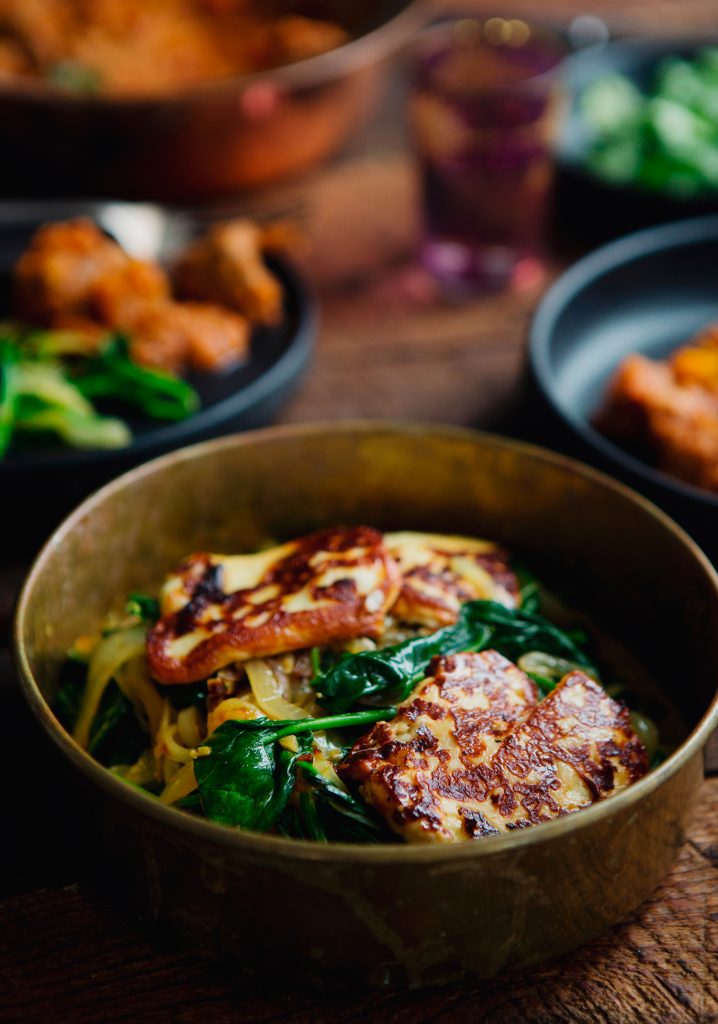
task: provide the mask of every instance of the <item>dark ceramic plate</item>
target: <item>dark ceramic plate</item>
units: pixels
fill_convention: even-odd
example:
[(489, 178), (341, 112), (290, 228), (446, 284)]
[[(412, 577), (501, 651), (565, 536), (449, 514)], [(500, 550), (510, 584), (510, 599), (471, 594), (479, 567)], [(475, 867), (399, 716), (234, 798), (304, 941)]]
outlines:
[(685, 40), (644, 40), (624, 39), (588, 47), (573, 54), (564, 64), (563, 78), (570, 101), (557, 147), (558, 181), (558, 212), (562, 230), (575, 235), (582, 243), (606, 241), (644, 227), (695, 215), (718, 212), (718, 193), (711, 192), (684, 199), (662, 192), (651, 192), (636, 186), (611, 184), (588, 170), (586, 160), (592, 137), (581, 110), (581, 100), (584, 90), (600, 78), (616, 73), (628, 76), (643, 92), (649, 89), (658, 64), (668, 56), (693, 57), (699, 50), (716, 43), (713, 38)]
[(556, 282), (542, 301), (530, 331), (530, 361), (533, 378), (545, 400), (579, 441), (581, 451), (646, 493), (681, 519), (713, 555), (718, 553), (715, 537), (715, 518), (718, 511), (718, 496), (671, 478), (629, 454), (597, 432), (590, 423), (609, 380), (622, 358), (632, 352), (662, 358), (708, 323), (718, 319), (718, 216), (687, 220), (639, 232), (604, 247), (578, 262)]
[[(285, 295), (284, 316), (280, 326), (254, 329), (251, 356), (247, 364), (224, 373), (196, 375), (189, 379), (200, 395), (201, 410), (182, 422), (165, 422), (139, 417), (128, 407), (112, 409), (129, 423), (135, 437), (130, 447), (114, 450), (77, 450), (52, 442), (41, 448), (11, 450), (0, 463), (0, 493), (12, 500), (0, 502), (0, 560), (17, 553), (18, 544), (34, 543), (78, 501), (101, 484), (142, 461), (181, 446), (237, 430), (253, 428), (270, 422), (293, 390), (307, 364), (315, 333), (315, 308), (307, 286), (291, 262), (274, 257), (270, 265), (283, 283)], [(39, 223), (87, 214), (135, 256), (165, 259), (194, 232), (190, 220), (152, 205), (117, 203), (27, 203), (0, 203), (0, 319), (8, 312), (10, 270)]]

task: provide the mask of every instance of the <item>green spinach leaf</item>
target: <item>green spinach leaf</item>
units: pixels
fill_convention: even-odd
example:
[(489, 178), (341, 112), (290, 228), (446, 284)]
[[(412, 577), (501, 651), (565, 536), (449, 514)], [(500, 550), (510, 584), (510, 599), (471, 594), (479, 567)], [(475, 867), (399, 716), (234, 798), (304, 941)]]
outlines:
[(127, 600), (125, 609), (127, 614), (134, 616), (149, 624), (154, 624), (160, 617), (160, 606), (157, 600), (143, 593), (136, 592), (129, 595)]
[[(267, 718), (225, 722), (205, 741), (210, 753), (195, 760), (195, 773), (203, 807), (207, 817), (222, 823), (264, 832), (275, 823), (285, 808), (294, 787), (298, 759), (312, 751), (311, 731), (363, 725), (394, 716), (394, 709), (379, 709), (323, 718), (273, 721)], [(296, 736), (299, 749), (294, 753), (282, 747), (277, 741), (291, 735)]]
[(581, 649), (572, 635), (561, 630), (535, 611), (509, 608), (495, 602), (473, 601), (463, 605), (458, 621), (427, 636), (421, 636), (381, 650), (362, 652), (344, 657), (334, 666), (312, 681), (323, 707), (334, 713), (342, 712), (374, 695), (397, 702), (405, 699), (424, 676), (433, 656), (494, 648), (514, 662), (527, 651), (541, 651), (575, 661), (597, 675), (595, 667)]
[(390, 694), (393, 700), (398, 702), (406, 698), (413, 688), (424, 676), (429, 663), (434, 656), (481, 649), (485, 647), (491, 631), (477, 613), (477, 607), (488, 602), (470, 602), (463, 605), (457, 622), (426, 636), (420, 636), (380, 650), (364, 651), (346, 656), (328, 670), (313, 680), (312, 685), (318, 690), (322, 707), (333, 713), (343, 713), (360, 700), (364, 700), (374, 694)]
[(299, 761), (302, 776), (312, 788), (311, 793), (302, 795), (311, 796), (312, 810), (312, 820), (307, 823), (307, 811), (304, 802), (300, 801), (299, 814), (304, 821), (308, 834), (304, 838), (314, 838), (311, 832), (320, 829), (327, 840), (350, 842), (391, 842), (397, 839), (373, 810), (352, 795), (340, 789), (322, 775), (313, 764)]

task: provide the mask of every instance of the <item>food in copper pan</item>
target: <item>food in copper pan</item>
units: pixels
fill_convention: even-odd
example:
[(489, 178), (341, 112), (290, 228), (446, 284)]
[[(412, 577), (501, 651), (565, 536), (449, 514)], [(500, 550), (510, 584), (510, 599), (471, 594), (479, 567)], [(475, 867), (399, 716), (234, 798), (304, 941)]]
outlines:
[(0, 0), (0, 77), (42, 83), (62, 91), (126, 97), (163, 94), (207, 82), (281, 66), (332, 50), (347, 41), (347, 32), (337, 23), (303, 16), (259, 0), (104, 0), (100, 4), (89, 0)]

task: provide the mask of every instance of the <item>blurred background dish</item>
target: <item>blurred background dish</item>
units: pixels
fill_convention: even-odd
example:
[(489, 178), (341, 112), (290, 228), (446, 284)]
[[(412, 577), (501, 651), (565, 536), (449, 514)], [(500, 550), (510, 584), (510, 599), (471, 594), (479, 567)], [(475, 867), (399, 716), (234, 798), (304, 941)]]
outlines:
[[(279, 323), (253, 327), (249, 360), (218, 373), (190, 373), (188, 380), (200, 398), (200, 409), (185, 419), (166, 423), (129, 410), (123, 415), (133, 434), (130, 445), (111, 449), (73, 449), (51, 440), (38, 448), (10, 449), (0, 461), (0, 490), (13, 498), (0, 507), (0, 557), (9, 551), (17, 558), (25, 547), (31, 547), (82, 497), (117, 474), (153, 456), (191, 442), (270, 422), (294, 389), (308, 361), (315, 336), (315, 305), (306, 283), (288, 258), (274, 255), (267, 261), (283, 288), (283, 314)], [(192, 234), (192, 223), (154, 206), (120, 203), (62, 203), (29, 202), (0, 204), (0, 319), (8, 319), (10, 271), (40, 224), (70, 217), (88, 217), (134, 256), (167, 261)]]
[(573, 437), (567, 442), (564, 431), (554, 432), (560, 447), (568, 447), (629, 482), (677, 517), (715, 559), (718, 553), (714, 524), (718, 496), (658, 470), (597, 430), (593, 420), (603, 404), (607, 387), (624, 358), (634, 353), (663, 360), (718, 319), (718, 291), (715, 268), (718, 264), (718, 217), (693, 219), (645, 230), (607, 245), (576, 263), (552, 287), (539, 306), (530, 330), (529, 358), (532, 376), (543, 400)]
[(439, 280), (446, 292), (460, 295), (540, 279), (549, 193), (553, 182), (552, 148), (561, 108), (556, 72), (567, 50), (561, 35), (523, 20), (493, 17), (483, 20), (468, 18), (440, 23), (420, 36), (410, 114), (418, 160), (424, 220), (420, 253), (423, 266)]
[(421, 20), (422, 0), (348, 0), (340, 5), (318, 3), (295, 6), (292, 10), (328, 18), (347, 36), (342, 46), (268, 70), (196, 83), (175, 90), (122, 95), (63, 90), (36, 79), (10, 75), (0, 84), (0, 125), (5, 155), (0, 176), (0, 189), (7, 195), (100, 196), (171, 201), (195, 201), (267, 183), (305, 169), (335, 151), (371, 111), (379, 95), (382, 61), (406, 41)]
[(564, 64), (563, 79), (570, 101), (557, 145), (561, 231), (584, 246), (611, 239), (652, 224), (718, 211), (718, 52), (715, 41), (708, 36), (689, 40), (634, 38), (589, 46), (572, 54)]

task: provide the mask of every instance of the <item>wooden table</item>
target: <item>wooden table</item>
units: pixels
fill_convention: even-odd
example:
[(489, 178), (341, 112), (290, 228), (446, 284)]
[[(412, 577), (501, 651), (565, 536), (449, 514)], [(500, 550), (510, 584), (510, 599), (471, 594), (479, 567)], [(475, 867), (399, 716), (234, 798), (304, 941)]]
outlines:
[[(300, 991), (235, 979), (231, 970), (203, 962), (147, 934), (136, 921), (109, 905), (94, 883), (80, 807), (66, 807), (67, 772), (30, 719), (17, 693), (7, 654), (0, 652), (0, 730), (5, 767), (4, 824), (0, 846), (0, 1021), (85, 1022), (223, 1022), (303, 1024), (318, 1021), (457, 1022), (564, 1022), (614, 1024), (718, 1022), (718, 750), (709, 756), (707, 780), (683, 850), (672, 873), (649, 902), (603, 938), (558, 961), (517, 976), (419, 993), (389, 994)], [(282, 423), (367, 417), (424, 419), (527, 432), (519, 408), (525, 327), (541, 289), (502, 294), (460, 305), (447, 305), (412, 261), (417, 229), (413, 178), (400, 138), (401, 88), (396, 89), (381, 116), (334, 165), (276, 194), (276, 204), (299, 204), (312, 242), (306, 262), (322, 301), (322, 324), (313, 370), (281, 417)], [(667, 0), (626, 3), (594, 0), (591, 9), (633, 27), (667, 32), (715, 25), (716, 0)], [(557, 19), (577, 11), (571, 0), (551, 0), (541, 6), (544, 13)], [(7, 574), (0, 586), (0, 624), (7, 615), (16, 577)], [(514, 0), (512, 10), (536, 14), (532, 0)], [(546, 279), (558, 270), (554, 260)]]

